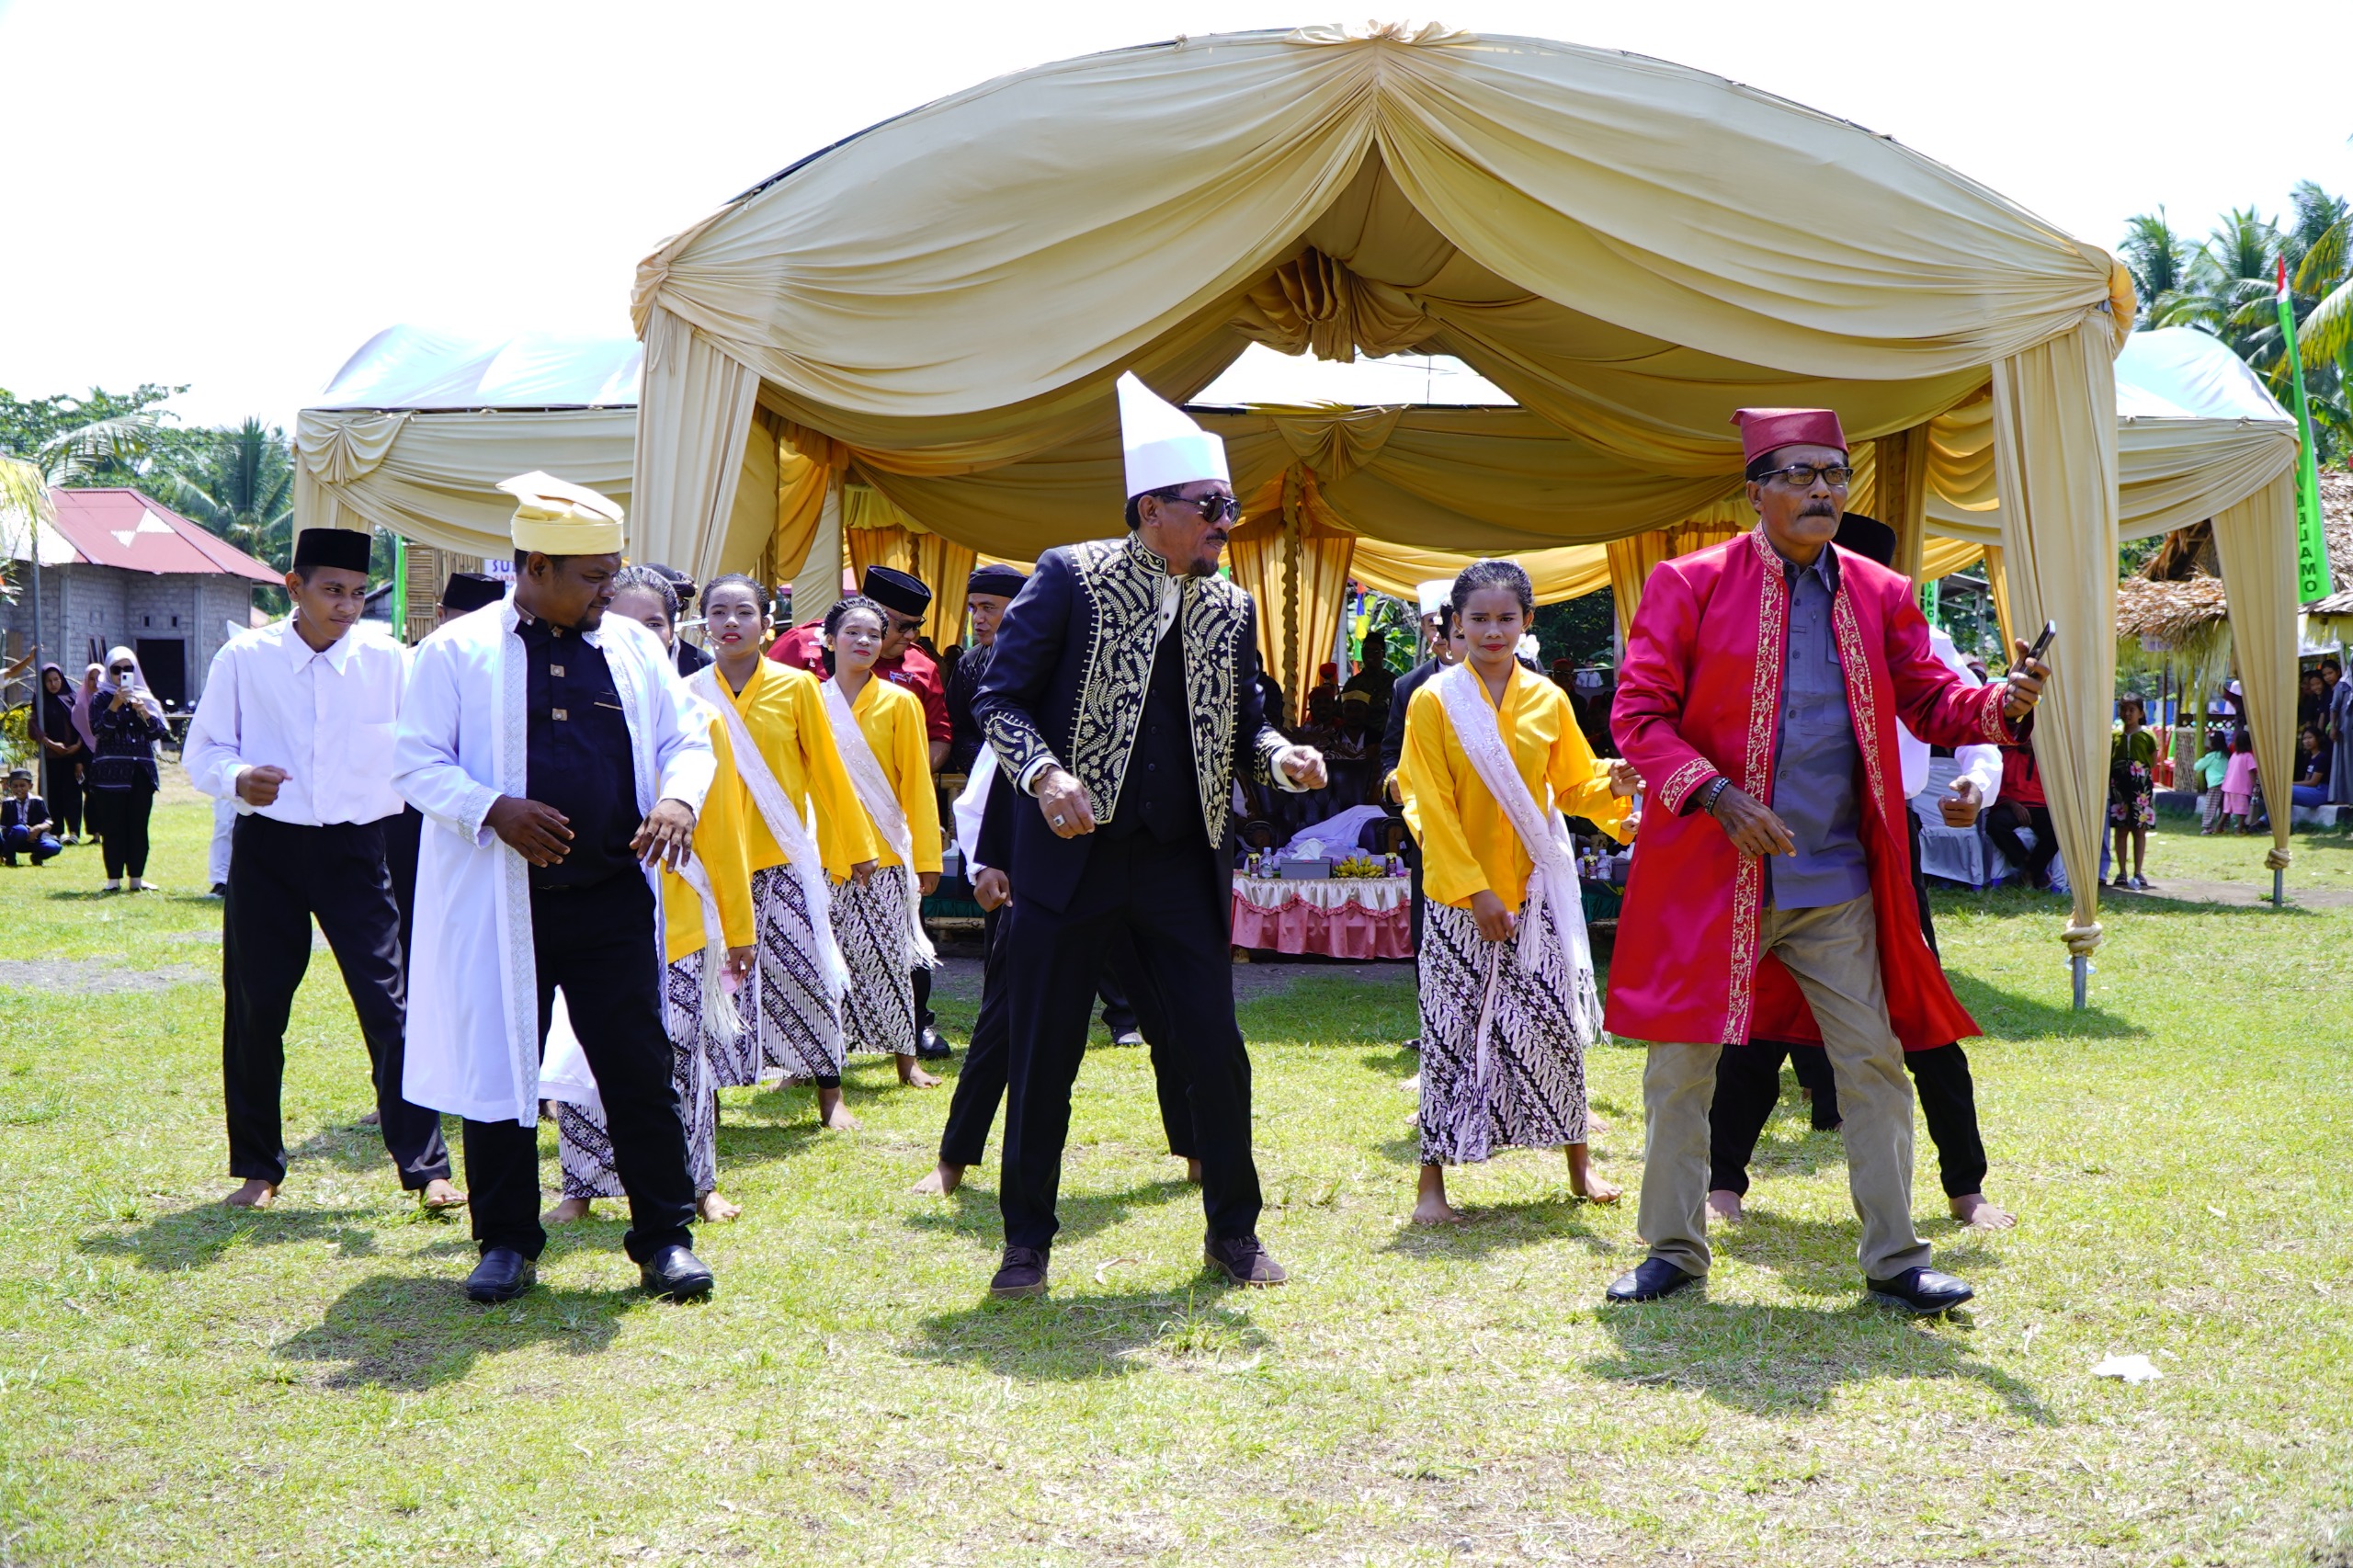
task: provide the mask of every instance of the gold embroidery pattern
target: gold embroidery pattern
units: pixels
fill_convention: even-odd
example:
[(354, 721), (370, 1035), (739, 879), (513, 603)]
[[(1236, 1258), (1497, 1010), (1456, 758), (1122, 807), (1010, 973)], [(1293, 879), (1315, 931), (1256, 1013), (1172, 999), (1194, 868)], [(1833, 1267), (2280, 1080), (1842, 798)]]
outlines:
[(1705, 756), (1696, 756), (1672, 774), (1655, 794), (1660, 806), (1671, 812), (1678, 812), (1689, 792), (1707, 776), (1719, 770)]
[(1239, 634), (1248, 626), (1250, 600), (1241, 590), (1220, 579), (1188, 582), (1181, 609), (1184, 662), (1187, 674), (1191, 739), (1205, 828), (1213, 846), (1225, 841), (1234, 739), (1236, 669)]
[[(1742, 788), (1770, 804), (1769, 777), (1787, 627), (1788, 599), (1779, 560), (1759, 528), (1747, 536), (1760, 559), (1761, 574), (1757, 645), (1753, 678)], [(1741, 854), (1734, 880), (1730, 942), (1731, 971), (1722, 1043), (1744, 1043), (1747, 1040), (1753, 1013), (1756, 971), (1760, 959), (1763, 860)]]
[(1833, 628), (1841, 653), (1851, 715), (1874, 812), (1891, 834), (1898, 831), (1896, 824), (1887, 820), (1884, 774), (1878, 742), (1881, 712), (1878, 692), (1844, 574), (1832, 606)]
[(2002, 744), (2011, 742), (2012, 733), (2006, 722), (2005, 711), (2007, 699), (2006, 681), (1989, 681), (1983, 689), (1978, 722), (1981, 733), (1988, 744)]
[(1132, 534), (1121, 540), (1092, 541), (1069, 548), (1069, 557), (1077, 583), (1089, 600), (1088, 645), (1072, 731), (1070, 765), (1094, 801), (1098, 824), (1113, 821), (1141, 717), (1156, 647), (1157, 599), (1165, 571)]

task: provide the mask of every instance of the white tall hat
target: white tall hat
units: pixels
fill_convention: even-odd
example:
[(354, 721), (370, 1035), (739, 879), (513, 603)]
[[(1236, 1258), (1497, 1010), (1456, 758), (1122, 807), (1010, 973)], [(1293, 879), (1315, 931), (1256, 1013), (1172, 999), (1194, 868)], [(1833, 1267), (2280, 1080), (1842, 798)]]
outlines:
[(1164, 488), (1208, 479), (1231, 483), (1222, 439), (1202, 429), (1184, 413), (1157, 395), (1131, 373), (1124, 373), (1117, 383), (1128, 498)]
[(1453, 578), (1425, 580), (1417, 585), (1420, 614), (1425, 617), (1439, 614), (1449, 601), (1453, 585)]

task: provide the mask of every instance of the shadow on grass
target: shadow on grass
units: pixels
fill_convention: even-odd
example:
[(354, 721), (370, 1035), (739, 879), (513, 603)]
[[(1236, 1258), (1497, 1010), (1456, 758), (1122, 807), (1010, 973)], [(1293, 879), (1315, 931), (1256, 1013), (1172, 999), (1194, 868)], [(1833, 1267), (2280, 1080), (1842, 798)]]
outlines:
[[(1059, 1196), (1056, 1211), (1060, 1225), (1056, 1239), (1058, 1246), (1089, 1238), (1123, 1221), (1138, 1210), (1154, 1207), (1198, 1193), (1198, 1187), (1179, 1177), (1142, 1184), (1114, 1194), (1074, 1196), (1065, 1190)], [(904, 1215), (904, 1222), (912, 1229), (985, 1237), (995, 1243), (1002, 1224), (995, 1188), (976, 1190), (969, 1180), (943, 1203), (928, 1203)]]
[(464, 1298), (460, 1271), (438, 1278), (380, 1273), (354, 1286), (330, 1304), (321, 1323), (278, 1344), (272, 1354), (284, 1360), (340, 1364), (324, 1381), (332, 1389), (378, 1387), (395, 1392), (423, 1392), (464, 1378), (479, 1358), (546, 1344), (574, 1355), (596, 1354), (612, 1344), (627, 1309), (645, 1299), (630, 1290), (578, 1290), (538, 1287), (514, 1302), (480, 1306)]
[(1219, 1281), (1205, 1269), (1200, 1283), (1189, 1290), (1059, 1295), (1017, 1301), (985, 1301), (972, 1307), (926, 1318), (920, 1324), (921, 1340), (910, 1353), (918, 1359), (975, 1367), (994, 1375), (1038, 1383), (1120, 1377), (1151, 1367), (1218, 1372), (1245, 1369), (1271, 1344), (1238, 1303), (1246, 1294)]
[(1597, 1256), (1612, 1254), (1616, 1244), (1584, 1223), (1582, 1218), (1601, 1207), (1568, 1193), (1565, 1172), (1562, 1174), (1563, 1189), (1553, 1197), (1491, 1204), (1465, 1202), (1457, 1193), (1452, 1199), (1464, 1219), (1458, 1222), (1427, 1225), (1405, 1222), (1382, 1250), (1410, 1258), (1440, 1262), (1476, 1258), (1508, 1250), (1559, 1240), (1574, 1242)]
[(1597, 1320), (1617, 1344), (1618, 1355), (1586, 1362), (1586, 1370), (1618, 1382), (1693, 1388), (1719, 1403), (1758, 1415), (1828, 1412), (1839, 1387), (1889, 1378), (1972, 1380), (1984, 1385), (2013, 1415), (2043, 1426), (2056, 1421), (2033, 1386), (1970, 1357), (1961, 1328), (1919, 1324), (1859, 1301), (1841, 1310), (1712, 1304), (1688, 1290), (1664, 1302), (1602, 1307)]
[(1411, 1076), (1419, 1070), (1420, 1055), (1418, 1051), (1399, 1046), (1393, 1049), (1367, 1051), (1359, 1058), (1360, 1064), (1370, 1071), (1400, 1080)]
[[(1857, 1256), (1858, 1223), (1849, 1218), (1803, 1218), (1776, 1211), (1770, 1188), (1751, 1187), (1745, 1219), (1737, 1225), (1711, 1224), (1709, 1244), (1719, 1259), (1730, 1259), (1776, 1273), (1794, 1293), (1827, 1301), (1860, 1301), (1862, 1286)], [(1972, 1275), (2001, 1270), (2003, 1258), (1985, 1244), (1990, 1233), (1969, 1230), (1947, 1217), (1917, 1227), (1928, 1236), (1945, 1238), (1935, 1261), (1939, 1267), (1965, 1268)]]
[[(93, 1255), (131, 1258), (142, 1268), (164, 1273), (210, 1267), (236, 1250), (323, 1241), (335, 1244), (347, 1257), (374, 1256), (379, 1233), (387, 1222), (382, 1210), (369, 1208), (233, 1210), (210, 1201), (162, 1214), (129, 1231), (85, 1234), (76, 1240), (78, 1250)], [(464, 1232), (456, 1215), (428, 1217), (420, 1210), (397, 1221), (450, 1228), (451, 1247), (464, 1244)]]
[(2136, 1040), (2147, 1037), (2147, 1028), (2095, 1005), (2080, 1011), (2073, 1008), (2068, 979), (2054, 962), (2052, 971), (2057, 978), (2048, 997), (2006, 990), (1965, 971), (1946, 970), (1955, 994), (1988, 1038), (2001, 1040), (2086, 1039), (2094, 1040)]

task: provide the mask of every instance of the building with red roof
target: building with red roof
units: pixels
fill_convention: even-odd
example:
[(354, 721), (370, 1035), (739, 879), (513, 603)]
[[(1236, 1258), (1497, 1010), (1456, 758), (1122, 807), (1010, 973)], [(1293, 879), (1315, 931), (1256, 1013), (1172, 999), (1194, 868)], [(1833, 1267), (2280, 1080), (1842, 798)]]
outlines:
[[(41, 625), (48, 646), (41, 662), (58, 662), (74, 680), (115, 645), (132, 648), (154, 693), (175, 710), (193, 708), (211, 658), (234, 628), (252, 623), (254, 585), (282, 584), (283, 574), (133, 488), (52, 489), (56, 530), (41, 529)], [(0, 629), (12, 659), (33, 641), (30, 574), (22, 562), (11, 563), (10, 574), (19, 591), (16, 601), (0, 607)]]

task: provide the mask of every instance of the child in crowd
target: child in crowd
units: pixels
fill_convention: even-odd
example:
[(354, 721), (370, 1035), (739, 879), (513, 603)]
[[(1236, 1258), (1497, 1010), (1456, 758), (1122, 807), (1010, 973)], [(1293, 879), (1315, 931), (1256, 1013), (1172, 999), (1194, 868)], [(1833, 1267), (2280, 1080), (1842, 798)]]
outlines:
[(2224, 738), (2220, 731), (2210, 731), (2206, 737), (2204, 752), (2192, 764), (2192, 773), (2199, 785), (2202, 835), (2211, 835), (2219, 830), (2223, 812), (2223, 785), (2229, 766), (2229, 756)]
[(2234, 831), (2242, 835), (2249, 831), (2254, 795), (2257, 785), (2257, 768), (2251, 735), (2242, 729), (2232, 739), (2232, 753), (2226, 767), (2222, 788), (2224, 816), (2231, 820)]
[(29, 770), (21, 767), (10, 769), (6, 779), (6, 800), (0, 800), (0, 866), (15, 868), (18, 853), (28, 853), (34, 866), (39, 867), (61, 851), (61, 843), (54, 833), (50, 810), (43, 799), (31, 793), (32, 778)]

